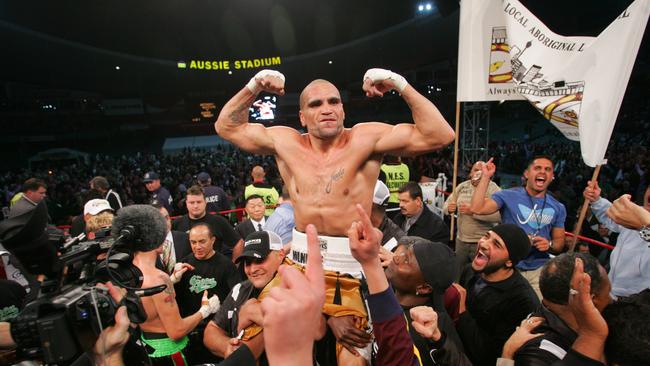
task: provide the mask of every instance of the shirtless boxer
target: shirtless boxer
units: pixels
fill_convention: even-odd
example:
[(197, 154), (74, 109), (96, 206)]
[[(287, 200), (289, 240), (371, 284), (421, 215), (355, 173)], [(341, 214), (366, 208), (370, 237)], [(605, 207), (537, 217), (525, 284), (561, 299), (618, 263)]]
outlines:
[(142, 288), (149, 288), (165, 284), (166, 288), (161, 292), (151, 296), (141, 297), (142, 304), (147, 316), (146, 321), (139, 326), (142, 332), (142, 341), (147, 345), (148, 355), (153, 365), (187, 365), (183, 351), (188, 343), (188, 334), (204, 319), (218, 310), (220, 303), (218, 298), (215, 294), (208, 300), (205, 296), (201, 307), (196, 313), (184, 318), (181, 317), (175, 298), (174, 287), (170, 278), (166, 273), (156, 268), (156, 260), (162, 252), (162, 245), (167, 231), (165, 219), (156, 208), (146, 205), (134, 205), (121, 208), (113, 223), (113, 232), (115, 236), (122, 235), (123, 231), (127, 230), (134, 233), (132, 238), (124, 240), (126, 245), (134, 251), (133, 264), (140, 269), (143, 275)]
[[(308, 84), (300, 95), (300, 122), (308, 131), (305, 135), (292, 128), (282, 126), (266, 127), (261, 124), (248, 122), (248, 109), (261, 91), (284, 95), (284, 78), (281, 73), (271, 70), (262, 70), (240, 91), (225, 104), (215, 124), (217, 133), (243, 150), (257, 154), (274, 155), (281, 175), (294, 205), (296, 229), (293, 236), (291, 260), (305, 264), (307, 246), (304, 231), (307, 224), (314, 224), (319, 232), (325, 269), (358, 277), (360, 273), (360, 266), (350, 255), (346, 235), (351, 223), (359, 218), (353, 203), (360, 203), (368, 213), (371, 209), (373, 189), (378, 176), (383, 155), (414, 156), (442, 148), (454, 140), (454, 132), (435, 106), (411, 86), (401, 75), (382, 69), (369, 69), (364, 76), (363, 89), (368, 97), (381, 96), (392, 89), (398, 91), (410, 108), (415, 124), (403, 123), (395, 126), (378, 122), (359, 123), (351, 128), (343, 128), (345, 115), (340, 94), (337, 88), (328, 81), (319, 79)], [(327, 294), (324, 312), (331, 316), (327, 323), (333, 328), (330, 321), (342, 314), (360, 316), (357, 311), (327, 311), (333, 296), (333, 286), (339, 287), (345, 299), (345, 292), (354, 293), (354, 284), (345, 283), (347, 278), (335, 275), (331, 286), (332, 294)], [(350, 353), (356, 354), (353, 340), (342, 344)], [(361, 303), (361, 311), (365, 313), (360, 299), (355, 299), (352, 308)], [(344, 350), (338, 360), (349, 359)], [(342, 336), (332, 329), (340, 342)]]

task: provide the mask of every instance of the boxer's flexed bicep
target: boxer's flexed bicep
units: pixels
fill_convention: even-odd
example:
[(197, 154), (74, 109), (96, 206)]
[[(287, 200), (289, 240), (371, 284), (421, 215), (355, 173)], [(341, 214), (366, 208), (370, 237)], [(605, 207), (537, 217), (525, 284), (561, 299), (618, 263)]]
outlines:
[(224, 105), (215, 124), (215, 128), (219, 136), (229, 141), (245, 151), (258, 154), (275, 154), (275, 148), (274, 134), (261, 124), (255, 123), (249, 123), (249, 109), (257, 97), (259, 93), (263, 91), (280, 95), (284, 95), (284, 85), (285, 79), (283, 75), (277, 71), (271, 70), (262, 70), (253, 77), (242, 90), (241, 90)]
[(382, 96), (386, 92), (393, 90), (399, 93), (411, 109), (414, 124), (405, 123), (393, 126), (389, 129), (382, 129), (374, 150), (379, 153), (389, 153), (395, 155), (416, 155), (439, 149), (450, 143), (454, 138), (454, 131), (440, 113), (433, 103), (408, 84), (404, 77), (389, 70), (379, 69), (369, 69), (364, 76), (363, 89), (368, 97)]

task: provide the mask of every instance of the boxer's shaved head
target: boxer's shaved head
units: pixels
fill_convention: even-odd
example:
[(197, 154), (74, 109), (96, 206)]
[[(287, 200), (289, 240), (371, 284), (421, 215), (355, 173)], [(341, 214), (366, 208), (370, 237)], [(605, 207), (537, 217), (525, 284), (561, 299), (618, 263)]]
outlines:
[[(307, 93), (314, 85), (323, 84), (327, 84), (331, 85), (335, 87), (332, 83), (326, 80), (322, 79), (315, 79), (306, 86), (301, 93), (299, 101), (301, 110), (303, 109), (306, 102), (307, 102), (306, 97)], [(340, 95), (339, 93), (339, 97), (340, 99)]]

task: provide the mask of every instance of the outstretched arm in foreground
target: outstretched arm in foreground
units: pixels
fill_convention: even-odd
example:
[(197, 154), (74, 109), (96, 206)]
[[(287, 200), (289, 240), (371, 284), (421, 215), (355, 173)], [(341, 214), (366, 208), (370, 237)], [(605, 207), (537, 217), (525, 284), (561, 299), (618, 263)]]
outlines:
[(373, 322), (373, 330), (378, 346), (378, 352), (376, 358), (376, 365), (419, 365), (419, 361), (414, 353), (414, 346), (411, 338), (407, 330), (407, 326), (402, 309), (389, 285), (379, 258), (379, 253), (382, 234), (378, 229), (374, 228), (367, 213), (363, 209), (361, 205), (357, 204), (357, 210), (361, 221), (353, 222), (348, 232), (351, 252), (354, 257), (361, 265), (366, 276), (368, 288), (370, 294), (367, 299), (371, 318)]
[(295, 268), (283, 264), (279, 270), (281, 278), (279, 286), (272, 288), (262, 302), (264, 337), (265, 349), (270, 365), (295, 366), (312, 364), (312, 354), (314, 341), (322, 337), (324, 326), (324, 321), (321, 313), (325, 298), (325, 291), (324, 274), (320, 252), (320, 247), (315, 226), (309, 224), (306, 229), (308, 245), (308, 257), (306, 270), (304, 275)]

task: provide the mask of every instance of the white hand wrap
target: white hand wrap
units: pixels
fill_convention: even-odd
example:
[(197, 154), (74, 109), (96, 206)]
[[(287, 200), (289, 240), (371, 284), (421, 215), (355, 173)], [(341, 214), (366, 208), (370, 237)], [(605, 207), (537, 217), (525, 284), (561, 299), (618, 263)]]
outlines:
[(404, 88), (409, 84), (404, 77), (400, 75), (389, 70), (377, 68), (373, 68), (366, 71), (363, 80), (364, 82), (369, 79), (371, 80), (373, 84), (387, 80), (391, 80), (395, 86), (398, 92), (403, 92)]
[(262, 90), (257, 81), (257, 80), (261, 79), (267, 76), (271, 76), (276, 77), (280, 79), (284, 82), (285, 81), (285, 77), (283, 74), (275, 70), (265, 69), (260, 71), (252, 78), (250, 80), (246, 85), (246, 86), (253, 94), (257, 94)]
[(208, 303), (209, 304), (202, 305), (199, 310), (203, 319), (207, 318), (210, 314), (216, 313), (220, 307), (220, 301), (216, 294), (209, 298)]
[(181, 279), (183, 274), (185, 271), (178, 273), (178, 275), (177, 276), (177, 272), (183, 269), (183, 263), (176, 263), (172, 274), (170, 277), (170, 279), (174, 285), (175, 284), (178, 283)]

